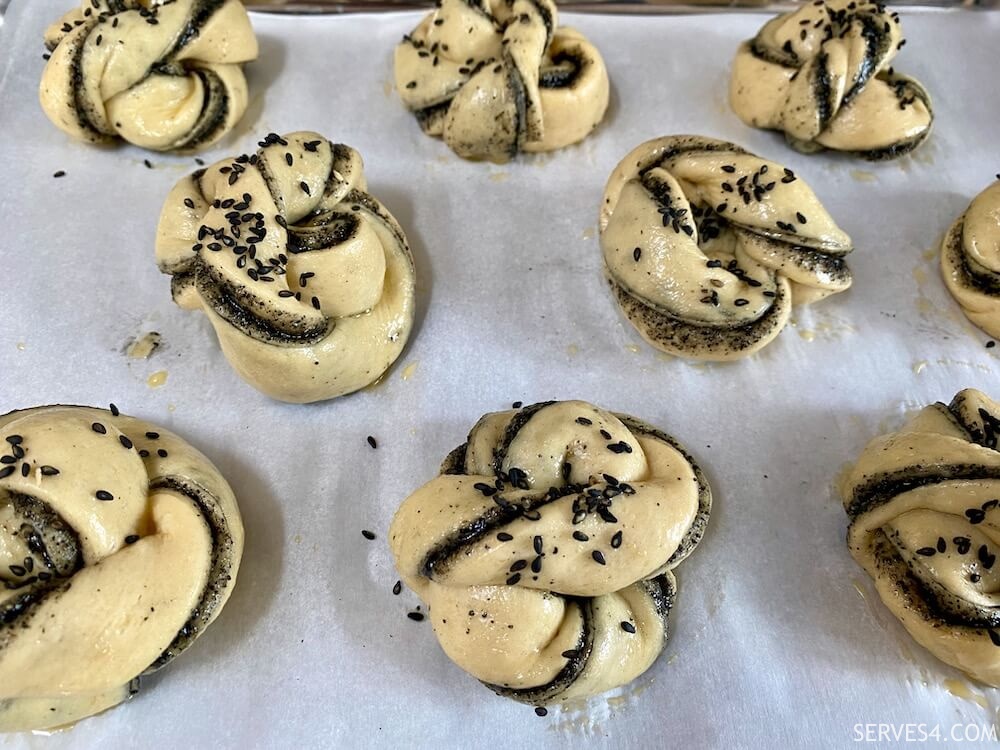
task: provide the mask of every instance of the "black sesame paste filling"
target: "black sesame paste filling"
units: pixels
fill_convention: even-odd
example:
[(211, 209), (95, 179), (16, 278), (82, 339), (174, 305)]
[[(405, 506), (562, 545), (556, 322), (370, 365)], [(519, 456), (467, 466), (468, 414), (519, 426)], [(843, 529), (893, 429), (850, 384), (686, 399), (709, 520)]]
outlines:
[(498, 445), (494, 448), (492, 466), (495, 475), (499, 476), (502, 472), (502, 466), (506, 458), (510, 445), (524, 425), (537, 413), (546, 407), (555, 403), (555, 401), (548, 401), (530, 405), (519, 410), (514, 414), (507, 426)]
[(164, 55), (165, 59), (173, 59), (182, 52), (184, 48), (198, 37), (202, 28), (208, 23), (211, 18), (224, 4), (226, 0), (194, 0), (187, 23), (180, 33), (171, 49)]
[(969, 480), (1000, 479), (1000, 467), (988, 467), (976, 464), (961, 464), (924, 466), (919, 464), (874, 477), (864, 484), (856, 488), (846, 510), (848, 516), (853, 523), (863, 515), (883, 506), (895, 499), (898, 495), (918, 488), (955, 480)]
[(539, 82), (540, 88), (547, 89), (572, 88), (576, 81), (586, 61), (567, 51), (563, 51), (553, 57), (550, 65), (543, 66), (540, 71)]
[(965, 251), (965, 221), (963, 217), (959, 231), (950, 233), (947, 242), (946, 252), (959, 261), (958, 265), (961, 269), (965, 285), (979, 290), (986, 294), (994, 296), (1000, 296), (1000, 274), (992, 272), (983, 272), (973, 268), (968, 255)]
[[(282, 345), (299, 345), (317, 342), (330, 332), (333, 322), (327, 321), (322, 327), (295, 329), (290, 330), (278, 327), (271, 321), (257, 315), (250, 311), (243, 301), (250, 293), (238, 293), (219, 279), (213, 278), (202, 266), (196, 280), (199, 292), (221, 317), (236, 328), (251, 337), (266, 343)], [(296, 320), (290, 322), (301, 324), (306, 318), (296, 316)]]
[(191, 72), (201, 80), (204, 88), (204, 93), (201, 110), (194, 126), (186, 137), (180, 140), (173, 146), (177, 149), (188, 149), (193, 148), (215, 137), (220, 130), (224, 128), (229, 111), (229, 94), (221, 80), (213, 71), (203, 68), (194, 68)]
[(150, 491), (168, 490), (188, 498), (202, 515), (209, 529), (212, 542), (211, 560), (207, 583), (200, 600), (191, 613), (187, 621), (170, 644), (154, 662), (145, 670), (144, 675), (160, 669), (190, 645), (208, 624), (221, 604), (232, 577), (234, 550), (234, 541), (226, 518), (216, 498), (203, 488), (191, 482), (175, 477), (162, 477), (150, 483)]
[(879, 530), (873, 536), (871, 549), (879, 577), (890, 580), (907, 608), (912, 610), (929, 623), (952, 627), (993, 628), (1000, 626), (1000, 611), (994, 608), (976, 607), (970, 603), (963, 614), (958, 614), (955, 608), (939, 601), (939, 592), (931, 590), (919, 577), (914, 574), (885, 533)]

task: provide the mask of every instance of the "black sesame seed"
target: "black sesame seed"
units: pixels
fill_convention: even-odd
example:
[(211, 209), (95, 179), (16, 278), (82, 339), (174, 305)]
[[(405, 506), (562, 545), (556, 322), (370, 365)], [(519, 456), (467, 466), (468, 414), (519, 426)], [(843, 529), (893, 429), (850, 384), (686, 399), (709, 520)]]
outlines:
[(114, 403), (109, 403), (109, 409), (110, 413), (115, 417), (120, 416), (120, 412), (118, 408)]
[(570, 649), (565, 651), (561, 653), (561, 656), (568, 659), (576, 659), (579, 655), (579, 651), (574, 649)]
[(572, 535), (574, 539), (578, 541), (585, 542), (589, 540), (589, 536), (582, 532), (578, 531), (574, 531)]
[(0, 470), (0, 479), (4, 479), (14, 473), (16, 467), (12, 466), (7, 466)]
[(304, 181), (300, 181), (299, 185), (301, 190), (308, 195), (311, 195), (311, 191), (308, 184)]
[(372, 449), (376, 449), (377, 447), (377, 443), (374, 437), (370, 435), (366, 438), (368, 444)]
[(592, 557), (594, 561), (601, 565), (605, 565), (606, 561), (604, 556), (602, 552), (598, 550), (594, 550), (592, 553)]
[(161, 458), (165, 458), (168, 456), (168, 452), (164, 449), (158, 449), (157, 452), (157, 456)]
[(119, 435), (119, 441), (124, 448), (129, 449), (133, 449), (133, 443), (128, 437), (124, 435)]
[(915, 551), (916, 553), (922, 556), (932, 556), (936, 554), (936, 549), (932, 547), (923, 547)]
[(642, 251), (640, 247), (635, 247), (633, 253), (633, 257), (636, 262), (640, 261)]
[(994, 646), (1000, 647), (1000, 634), (998, 634), (993, 630), (991, 629), (987, 631), (990, 639)]
[(96, 499), (100, 501), (111, 501), (114, 499), (112, 494), (105, 490), (98, 490), (95, 494)]
[(407, 615), (408, 618), (414, 621), (419, 622), (424, 620), (424, 615), (419, 612), (408, 612)]
[(722, 171), (729, 173), (734, 173), (737, 171), (736, 170), (735, 166), (731, 165), (725, 165), (721, 167)]
[(25, 568), (21, 566), (17, 565), (10, 565), (9, 569), (13, 575), (18, 576), (24, 576), (27, 572)]
[(397, 580), (394, 585), (392, 589), (393, 595), (398, 595), (401, 593), (402, 587), (401, 581)]
[(374, 540), (376, 537), (375, 533), (369, 530), (365, 529), (361, 531), (363, 538), (370, 540)]
[(535, 535), (533, 538), (533, 548), (536, 554), (541, 554), (543, 547), (543, 538), (539, 535)]
[(154, 440), (158, 439), (161, 436), (156, 432), (148, 431), (144, 434), (147, 439)]
[(191, 198), (185, 198), (183, 202), (186, 207), (193, 209), (195, 208), (195, 204)]
[(52, 466), (48, 465), (44, 465), (40, 467), (41, 474), (44, 476), (54, 476), (59, 474), (59, 470)]
[(497, 539), (502, 542), (505, 542), (513, 540), (513, 536), (506, 532), (499, 532), (496, 536)]
[(285, 157), (286, 164), (291, 167), (293, 163), (293, 158), (291, 154), (286, 152)]
[(738, 307), (744, 306), (750, 303), (748, 299), (742, 298), (738, 298), (734, 300), (734, 305)]
[(945, 553), (947, 546), (945, 541), (943, 538), (939, 537), (936, 544), (936, 548), (939, 553)]
[(514, 409), (518, 409), (522, 408), (524, 402), (520, 401), (516, 401), (512, 403), (512, 408)]
[(535, 707), (534, 711), (537, 716), (542, 717), (546, 716), (548, 713), (547, 708), (540, 706)]
[(611, 547), (615, 549), (621, 548), (622, 540), (623, 535), (621, 530), (618, 530), (613, 536), (611, 540)]
[(30, 473), (30, 465), (27, 463), (23, 463), (21, 466), (21, 473), (22, 477), (28, 477)]
[(506, 579), (506, 585), (514, 585), (518, 583), (521, 579), (521, 573), (514, 573)]
[(527, 567), (527, 561), (523, 559), (519, 559), (512, 564), (509, 569), (509, 572), (516, 572), (522, 570)]
[(985, 348), (990, 349), (996, 346), (996, 341), (992, 340), (986, 342), (985, 347)]
[(807, 223), (806, 218), (801, 212), (797, 212), (796, 217), (797, 221), (801, 224), (805, 224)]
[(141, 449), (139, 452), (139, 456), (142, 458), (146, 458), (150, 455), (149, 451), (145, 449)]
[(627, 621), (622, 621), (620, 624), (622, 630), (633, 635), (636, 631), (635, 626), (631, 623)]
[(91, 425), (93, 431), (99, 434), (106, 434), (107, 431), (105, 426), (100, 423), (96, 422)]
[(130, 545), (136, 543), (141, 538), (137, 535), (133, 534), (125, 537), (125, 543)]
[(57, 171), (53, 173), (53, 178), (61, 178), (65, 176), (66, 172), (62, 170)]
[(577, 424), (587, 426), (592, 425), (592, 421), (585, 417), (579, 417), (575, 420)]

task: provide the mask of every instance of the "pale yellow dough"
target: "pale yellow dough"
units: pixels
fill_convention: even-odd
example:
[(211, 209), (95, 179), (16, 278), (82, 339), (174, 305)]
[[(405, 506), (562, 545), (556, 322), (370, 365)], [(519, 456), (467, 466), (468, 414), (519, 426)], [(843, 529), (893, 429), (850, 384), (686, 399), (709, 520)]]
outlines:
[(649, 668), (666, 645), (668, 616), (677, 591), (673, 571), (702, 539), (711, 509), (711, 492), (703, 474), (683, 448), (667, 435), (631, 417), (611, 413), (580, 401), (544, 403), (484, 416), (442, 466), (442, 474), (416, 491), (399, 508), (390, 526), (390, 543), (401, 579), (424, 601), (441, 647), (455, 663), (501, 695), (536, 704), (593, 695), (627, 683)]
[(941, 266), (945, 284), (971, 322), (993, 337), (1000, 338), (1000, 175), (997, 180), (974, 199), (967, 210), (952, 226), (945, 236), (941, 251)]
[(1000, 687), (1000, 564), (995, 563), (1000, 551), (1000, 481), (1000, 405), (979, 391), (968, 389), (958, 393), (950, 405), (939, 403), (927, 407), (897, 432), (874, 439), (864, 450), (853, 470), (845, 477), (840, 491), (849, 517), (848, 544), (852, 556), (870, 575), (883, 602), (916, 641), (941, 660), (994, 687)]
[(256, 154), (225, 159), (178, 182), (164, 203), (157, 232), (156, 255), (160, 270), (173, 276), (171, 287), (175, 303), (186, 309), (203, 311), (213, 325), (226, 358), (244, 380), (273, 398), (291, 402), (312, 402), (351, 393), (379, 379), (401, 353), (412, 328), (414, 309), (414, 266), (403, 230), (383, 205), (367, 192), (361, 157), (356, 151), (310, 131), (266, 136)]
[(755, 156), (735, 144), (699, 136), (669, 136), (645, 142), (628, 154), (615, 168), (606, 185), (599, 218), (600, 242), (612, 291), (629, 320), (650, 344), (670, 354), (706, 360), (728, 360), (748, 356), (773, 340), (787, 323), (792, 304), (807, 304), (849, 288), (852, 278), (844, 258), (852, 249), (851, 239), (838, 227), (806, 183), (783, 165)]
[(807, 153), (827, 149), (848, 152), (873, 160), (896, 158), (917, 147), (929, 135), (933, 118), (929, 96), (920, 83), (894, 71), (890, 65), (904, 42), (896, 12), (875, 3), (850, 0), (808, 3), (770, 20), (753, 39), (741, 44), (734, 62), (730, 82), (730, 103), (741, 120), (754, 127), (781, 130), (794, 148)]
[(174, 434), (138, 419), (86, 407), (50, 406), (12, 412), (0, 418), (0, 732), (42, 729), (68, 724), (123, 702), (138, 690), (140, 676), (156, 671), (178, 655), (214, 621), (231, 594), (243, 551), (243, 526), (232, 490), (208, 459)]
[(81, 7), (70, 11), (45, 31), (45, 43), (52, 54), (43, 71), (39, 92), (42, 108), (51, 121), (71, 137), (100, 144), (119, 138), (144, 148), (159, 151), (191, 152), (207, 147), (229, 132), (247, 109), (248, 95), (242, 64), (257, 58), (258, 44), (243, 5), (237, 0), (180, 0), (162, 4), (138, 0), (83, 0)]
[(594, 46), (576, 30), (558, 27), (558, 12), (553, 0), (443, 0), (396, 48), (394, 66), (396, 89), (427, 135), (440, 136), (461, 158), (506, 162), (520, 151), (538, 152), (557, 149), (582, 140), (601, 122), (609, 101), (609, 82), (603, 60)]

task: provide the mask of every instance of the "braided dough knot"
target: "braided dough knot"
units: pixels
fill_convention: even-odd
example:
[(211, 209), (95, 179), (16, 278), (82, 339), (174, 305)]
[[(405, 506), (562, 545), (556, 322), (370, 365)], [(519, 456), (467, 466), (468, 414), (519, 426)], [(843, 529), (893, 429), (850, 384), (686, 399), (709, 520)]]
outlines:
[(848, 544), (852, 556), (870, 575), (883, 602), (920, 644), (945, 662), (992, 686), (1000, 686), (1000, 566), (995, 563), (1000, 550), (1000, 405), (978, 391), (970, 389), (958, 393), (950, 405), (939, 403), (927, 407), (897, 432), (877, 438), (867, 446), (840, 489), (849, 519)]
[(67, 134), (81, 140), (104, 144), (118, 137), (144, 148), (160, 151), (191, 151), (210, 146), (231, 129), (247, 109), (248, 95), (242, 64), (257, 58), (258, 45), (245, 10), (239, 0), (183, 0), (154, 4), (137, 0), (84, 0), (82, 6), (69, 12), (46, 31), (45, 42), (51, 53), (40, 83), (40, 102), (49, 119)]
[(670, 353), (702, 359), (724, 360), (747, 356), (773, 340), (788, 320), (792, 302), (805, 304), (849, 288), (852, 278), (844, 258), (852, 249), (851, 239), (839, 228), (804, 181), (782, 165), (758, 157), (731, 143), (697, 136), (669, 136), (645, 142), (627, 155), (611, 174), (605, 189), (599, 222), (601, 246), (612, 290), (629, 320), (651, 344)]
[(390, 527), (390, 542), (402, 579), (428, 605), (435, 634), (450, 659), (498, 693), (526, 702), (539, 703), (595, 694), (626, 683), (646, 670), (663, 649), (677, 583), (671, 571), (689, 555), (705, 533), (712, 497), (701, 471), (672, 438), (630, 417), (616, 415), (580, 401), (543, 403), (484, 416), (442, 466), (442, 474), (415, 492), (400, 507)]
[(156, 251), (160, 270), (171, 275), (173, 300), (186, 309), (201, 309), (211, 321), (227, 359), (245, 380), (274, 398), (296, 402), (316, 401), (352, 392), (377, 380), (398, 357), (412, 329), (414, 298), (414, 267), (403, 230), (380, 202), (367, 193), (361, 157), (355, 150), (309, 131), (284, 135), (268, 134), (255, 154), (223, 160), (180, 181), (169, 194), (161, 214)]
[(734, 62), (730, 86), (730, 102), (737, 115), (750, 126), (784, 131), (791, 146), (808, 153), (827, 148), (856, 154), (874, 160), (898, 157), (917, 147), (929, 134), (933, 118), (929, 95), (918, 81), (896, 72), (889, 66), (904, 42), (897, 14), (876, 3), (849, 0), (811, 3), (777, 17), (765, 24), (754, 39), (742, 44)]
[(521, 151), (550, 151), (580, 141), (599, 124), (608, 105), (609, 89), (607, 73), (601, 55), (580, 32), (557, 27), (557, 9), (553, 0), (442, 0), (438, 8), (426, 17), (395, 49), (395, 85), (405, 105), (414, 112), (425, 133), (441, 137), (460, 157), (505, 162)]
[(243, 526), (233, 493), (210, 461), (178, 437), (142, 421), (103, 410), (52, 405), (0, 416), (0, 697), (0, 732), (60, 726), (117, 705), (137, 691), (139, 677), (161, 668), (188, 647), (217, 617), (233, 588), (243, 549)]

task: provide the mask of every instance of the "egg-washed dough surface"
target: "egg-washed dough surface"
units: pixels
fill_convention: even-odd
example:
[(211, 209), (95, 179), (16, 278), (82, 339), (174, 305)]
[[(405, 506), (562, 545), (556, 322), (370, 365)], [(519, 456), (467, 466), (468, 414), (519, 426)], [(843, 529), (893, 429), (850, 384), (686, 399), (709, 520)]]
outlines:
[(45, 30), (45, 43), (49, 52), (39, 87), (40, 105), (54, 125), (75, 139), (104, 145), (118, 138), (153, 151), (193, 152), (214, 144), (235, 126), (248, 107), (249, 95), (242, 65), (257, 58), (258, 43), (243, 5), (237, 0), (174, 0), (168, 3), (150, 3), (139, 0), (82, 0), (82, 5), (67, 12)]
[(186, 649), (217, 617), (233, 589), (243, 549), (243, 527), (236, 501), (226, 481), (203, 455), (175, 435), (152, 424), (111, 411), (83, 407), (51, 406), (11, 412), (0, 419), (0, 732), (53, 728), (71, 723), (125, 701), (139, 690), (140, 678), (163, 667)]
[(645, 672), (665, 647), (677, 586), (673, 571), (700, 543), (710, 518), (712, 495), (703, 473), (681, 446), (669, 436), (629, 416), (616, 415), (581, 401), (543, 402), (510, 411), (487, 414), (474, 426), (465, 443), (448, 455), (438, 476), (405, 499), (390, 525), (389, 539), (402, 580), (427, 604), (439, 644), (454, 662), (498, 693), (523, 702), (541, 704), (594, 695), (625, 684)]

